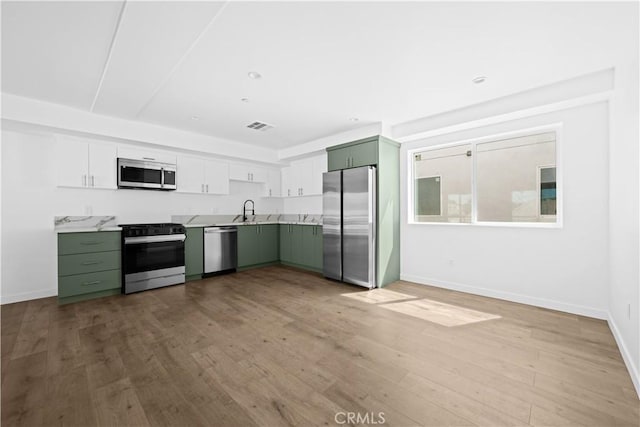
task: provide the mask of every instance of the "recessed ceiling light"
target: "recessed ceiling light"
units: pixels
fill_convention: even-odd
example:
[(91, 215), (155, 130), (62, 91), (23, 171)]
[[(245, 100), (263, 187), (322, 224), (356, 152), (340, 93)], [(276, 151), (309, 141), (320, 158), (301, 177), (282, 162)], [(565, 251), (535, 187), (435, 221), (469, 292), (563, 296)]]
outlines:
[(261, 74), (255, 71), (252, 71), (248, 73), (248, 77), (252, 79), (260, 79), (262, 77)]
[(198, 121), (196, 120), (200, 120), (200, 116), (194, 115), (195, 116), (191, 116), (191, 120)]
[(349, 121), (355, 122), (359, 121), (359, 118), (355, 117), (351, 117), (350, 116)]
[(477, 76), (472, 79), (472, 82), (476, 84), (480, 84), (486, 81), (486, 76)]
[(248, 103), (249, 102), (249, 98), (241, 98), (241, 101), (245, 103)]

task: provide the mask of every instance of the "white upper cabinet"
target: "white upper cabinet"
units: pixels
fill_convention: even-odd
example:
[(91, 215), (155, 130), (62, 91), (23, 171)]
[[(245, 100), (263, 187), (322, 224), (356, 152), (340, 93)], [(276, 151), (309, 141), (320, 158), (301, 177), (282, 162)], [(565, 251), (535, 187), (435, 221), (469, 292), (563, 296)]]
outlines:
[(89, 146), (89, 183), (91, 188), (98, 188), (113, 189), (117, 188), (117, 165), (116, 150), (115, 146), (111, 145), (96, 143), (91, 143)]
[(288, 166), (281, 169), (281, 193), (282, 197), (290, 197), (294, 195), (294, 190), (295, 184), (292, 175), (292, 167)]
[(264, 193), (265, 197), (281, 197), (281, 173), (280, 169), (267, 169), (267, 180)]
[(216, 194), (229, 194), (229, 168), (227, 163), (186, 156), (177, 156), (177, 191), (185, 193)]
[(63, 187), (90, 188), (113, 189), (117, 188), (116, 173), (116, 149), (114, 145), (90, 141), (79, 138), (57, 135), (55, 144), (56, 162), (58, 169), (57, 185)]
[(204, 180), (206, 192), (210, 194), (229, 194), (229, 165), (226, 163), (216, 161), (206, 160), (204, 162)]
[(177, 169), (176, 176), (177, 192), (190, 193), (204, 193), (204, 172), (203, 159), (193, 157), (181, 156), (177, 156)]
[(176, 164), (176, 155), (171, 153), (155, 150), (150, 150), (127, 146), (119, 146), (117, 150), (118, 158), (122, 158), (146, 161), (152, 161), (171, 164)]
[(327, 160), (326, 155), (319, 156), (293, 161), (290, 167), (282, 168), (282, 193), (283, 197), (292, 197), (318, 195), (322, 195), (322, 174), (327, 171)]
[(230, 179), (238, 181), (252, 182), (263, 183), (267, 181), (267, 173), (266, 169), (257, 166), (241, 164), (234, 164), (233, 162), (230, 166)]
[(313, 173), (310, 190), (310, 194), (322, 194), (323, 190), (323, 175), (328, 169), (328, 162), (326, 153), (324, 154), (313, 158), (313, 163), (312, 167)]

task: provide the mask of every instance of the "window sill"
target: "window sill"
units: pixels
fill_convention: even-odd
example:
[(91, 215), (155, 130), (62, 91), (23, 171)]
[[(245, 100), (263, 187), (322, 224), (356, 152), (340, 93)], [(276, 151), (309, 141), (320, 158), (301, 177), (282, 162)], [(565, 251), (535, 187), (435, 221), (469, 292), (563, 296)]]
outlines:
[(407, 221), (406, 225), (431, 226), (437, 226), (441, 225), (445, 226), (478, 227), (516, 228), (549, 229), (563, 229), (563, 223), (518, 223), (496, 222), (484, 222), (466, 223), (444, 222), (425, 222)]

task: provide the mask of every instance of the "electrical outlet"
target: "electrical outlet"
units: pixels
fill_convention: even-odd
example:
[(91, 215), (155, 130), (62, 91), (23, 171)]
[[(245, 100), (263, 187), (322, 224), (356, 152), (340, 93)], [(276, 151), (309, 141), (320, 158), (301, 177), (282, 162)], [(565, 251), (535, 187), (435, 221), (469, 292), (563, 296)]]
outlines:
[(91, 216), (93, 214), (93, 210), (91, 205), (85, 205), (84, 208), (84, 215), (87, 216)]
[(454, 261), (453, 259), (449, 259), (448, 261), (448, 265), (451, 267), (454, 266)]
[(631, 317), (631, 305), (629, 302), (628, 307), (628, 318), (630, 321)]

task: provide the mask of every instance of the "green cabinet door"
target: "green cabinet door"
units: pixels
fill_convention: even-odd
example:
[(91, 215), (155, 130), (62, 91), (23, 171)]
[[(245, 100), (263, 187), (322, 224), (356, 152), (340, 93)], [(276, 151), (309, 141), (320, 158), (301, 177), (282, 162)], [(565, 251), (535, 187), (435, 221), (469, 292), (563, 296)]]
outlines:
[(300, 263), (303, 266), (316, 271), (321, 271), (323, 263), (322, 229), (322, 226), (308, 225), (301, 227), (303, 236), (302, 242), (303, 248), (302, 252), (303, 258)]
[(188, 280), (200, 279), (203, 273), (204, 251), (204, 246), (203, 227), (198, 227), (194, 228), (186, 228), (185, 253), (185, 274)]
[(378, 162), (378, 158), (377, 139), (354, 144), (339, 148), (328, 150), (328, 170), (330, 171), (346, 169), (370, 165), (376, 165)]
[(345, 169), (349, 167), (350, 151), (350, 147), (342, 148), (328, 151), (328, 171), (332, 171)]
[(374, 141), (370, 142), (367, 142), (354, 145), (350, 147), (351, 153), (350, 168), (372, 165), (376, 165), (378, 163), (377, 154), (377, 143)]
[(279, 235), (280, 233), (279, 246), (280, 244), (279, 251), (280, 255), (279, 257), (282, 262), (288, 263), (292, 263), (292, 255), (291, 232), (291, 225), (287, 224), (280, 224), (279, 227)]
[(299, 263), (304, 266), (310, 267), (313, 261), (314, 256), (313, 252), (314, 248), (314, 240), (315, 226), (307, 225), (309, 226), (300, 226), (302, 235), (302, 242), (301, 259)]
[(311, 226), (314, 230), (312, 235), (311, 254), (311, 259), (309, 265), (313, 270), (322, 271), (323, 267), (323, 241), (322, 226)]
[(265, 263), (276, 262), (280, 259), (279, 252), (279, 226), (276, 224), (269, 224), (265, 225), (259, 225), (259, 239), (260, 263)]
[(306, 260), (304, 242), (304, 228), (307, 226), (297, 225), (291, 225), (291, 247), (292, 253), (291, 262), (300, 265), (304, 265)]
[(238, 231), (238, 238), (237, 242), (238, 248), (238, 266), (240, 268), (260, 263), (260, 253), (258, 229), (258, 225), (243, 225), (237, 227)]

